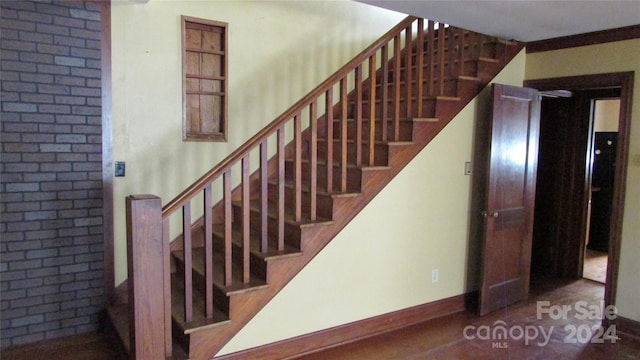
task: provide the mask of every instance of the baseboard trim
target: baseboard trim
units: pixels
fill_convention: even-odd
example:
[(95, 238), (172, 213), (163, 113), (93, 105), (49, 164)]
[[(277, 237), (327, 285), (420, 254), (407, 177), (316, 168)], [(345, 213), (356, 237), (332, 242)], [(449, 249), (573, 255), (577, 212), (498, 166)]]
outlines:
[(638, 321), (619, 316), (613, 320), (613, 324), (615, 324), (616, 328), (616, 332), (621, 339), (629, 338), (635, 341), (640, 341), (640, 322)]
[(465, 310), (465, 304), (469, 297), (468, 293), (459, 295), (404, 309), (323, 330), (233, 353), (215, 357), (216, 360), (259, 359), (265, 360), (270, 359), (285, 359), (312, 353), (353, 342), (403, 328), (429, 320), (460, 312)]

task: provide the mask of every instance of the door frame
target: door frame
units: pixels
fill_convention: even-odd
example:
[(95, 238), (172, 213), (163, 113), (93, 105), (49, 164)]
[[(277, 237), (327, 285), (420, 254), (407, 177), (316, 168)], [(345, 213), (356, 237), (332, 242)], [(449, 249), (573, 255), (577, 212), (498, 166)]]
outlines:
[[(626, 187), (629, 145), (629, 138), (631, 118), (631, 109), (633, 93), (634, 72), (611, 73), (530, 80), (525, 80), (523, 86), (533, 88), (540, 91), (563, 90), (587, 90), (620, 87), (620, 107), (618, 141), (618, 147), (616, 151), (616, 163), (622, 165), (616, 167), (614, 182), (614, 191), (612, 205), (608, 265), (605, 286), (604, 301), (606, 306), (615, 304), (619, 266), (620, 250)], [(586, 218), (587, 201), (583, 201), (583, 213)], [(586, 187), (590, 179), (587, 171), (584, 179)], [(582, 241), (585, 239), (569, 239), (573, 241)]]

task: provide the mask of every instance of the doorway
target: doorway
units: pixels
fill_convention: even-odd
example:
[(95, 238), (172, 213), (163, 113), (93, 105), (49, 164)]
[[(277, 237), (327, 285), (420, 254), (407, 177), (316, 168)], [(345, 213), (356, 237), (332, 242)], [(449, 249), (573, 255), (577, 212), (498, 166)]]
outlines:
[[(541, 132), (537, 192), (540, 196), (536, 201), (536, 208), (532, 257), (532, 274), (541, 274), (547, 277), (577, 279), (582, 278), (588, 235), (590, 231), (588, 203), (591, 196), (592, 158), (587, 149), (593, 149), (594, 143), (592, 117), (594, 99), (619, 98), (620, 104), (616, 142), (614, 153), (615, 163), (613, 174), (607, 250), (607, 264), (604, 301), (606, 305), (614, 304), (617, 278), (624, 198), (630, 117), (631, 92), (633, 79), (633, 73), (604, 74), (526, 81), (524, 85), (546, 92), (571, 95), (548, 98), (542, 101)], [(549, 145), (545, 153), (542, 148), (545, 144)]]
[(610, 230), (610, 223), (613, 195), (616, 161), (615, 157), (617, 145), (619, 123), (620, 103), (619, 97), (593, 99), (591, 117), (592, 131), (590, 135), (592, 145), (588, 152), (591, 180), (589, 195), (586, 246), (583, 266), (582, 277), (594, 281), (605, 284), (606, 280), (606, 271), (607, 267)]

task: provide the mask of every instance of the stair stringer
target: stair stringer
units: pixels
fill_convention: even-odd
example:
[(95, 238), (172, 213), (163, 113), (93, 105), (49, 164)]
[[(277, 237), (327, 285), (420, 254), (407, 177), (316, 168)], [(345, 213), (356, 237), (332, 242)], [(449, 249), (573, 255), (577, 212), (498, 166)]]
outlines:
[(364, 166), (361, 195), (354, 197), (346, 198), (334, 212), (335, 216), (331, 224), (318, 226), (306, 237), (301, 240), (301, 255), (269, 262), (267, 287), (247, 293), (234, 294), (232, 311), (229, 315), (230, 322), (208, 329), (202, 329), (191, 333), (189, 343), (189, 358), (194, 359), (210, 359), (218, 352), (274, 297), (346, 226), (350, 223), (371, 200), (448, 125), (463, 108), (476, 97), (479, 93), (519, 52), (523, 45), (509, 47), (505, 53), (500, 66), (495, 68), (492, 76), (483, 76), (483, 80), (476, 93), (463, 94), (455, 109), (443, 112), (438, 120), (426, 122), (414, 120), (413, 142), (394, 152), (389, 159), (388, 168), (367, 170)]

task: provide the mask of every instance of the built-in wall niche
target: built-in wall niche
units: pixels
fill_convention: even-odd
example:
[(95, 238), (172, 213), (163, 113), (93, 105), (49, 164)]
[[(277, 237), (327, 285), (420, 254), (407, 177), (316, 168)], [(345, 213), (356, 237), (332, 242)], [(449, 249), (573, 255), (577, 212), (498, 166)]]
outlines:
[(182, 49), (183, 71), (183, 140), (188, 141), (227, 141), (227, 23), (182, 16)]

